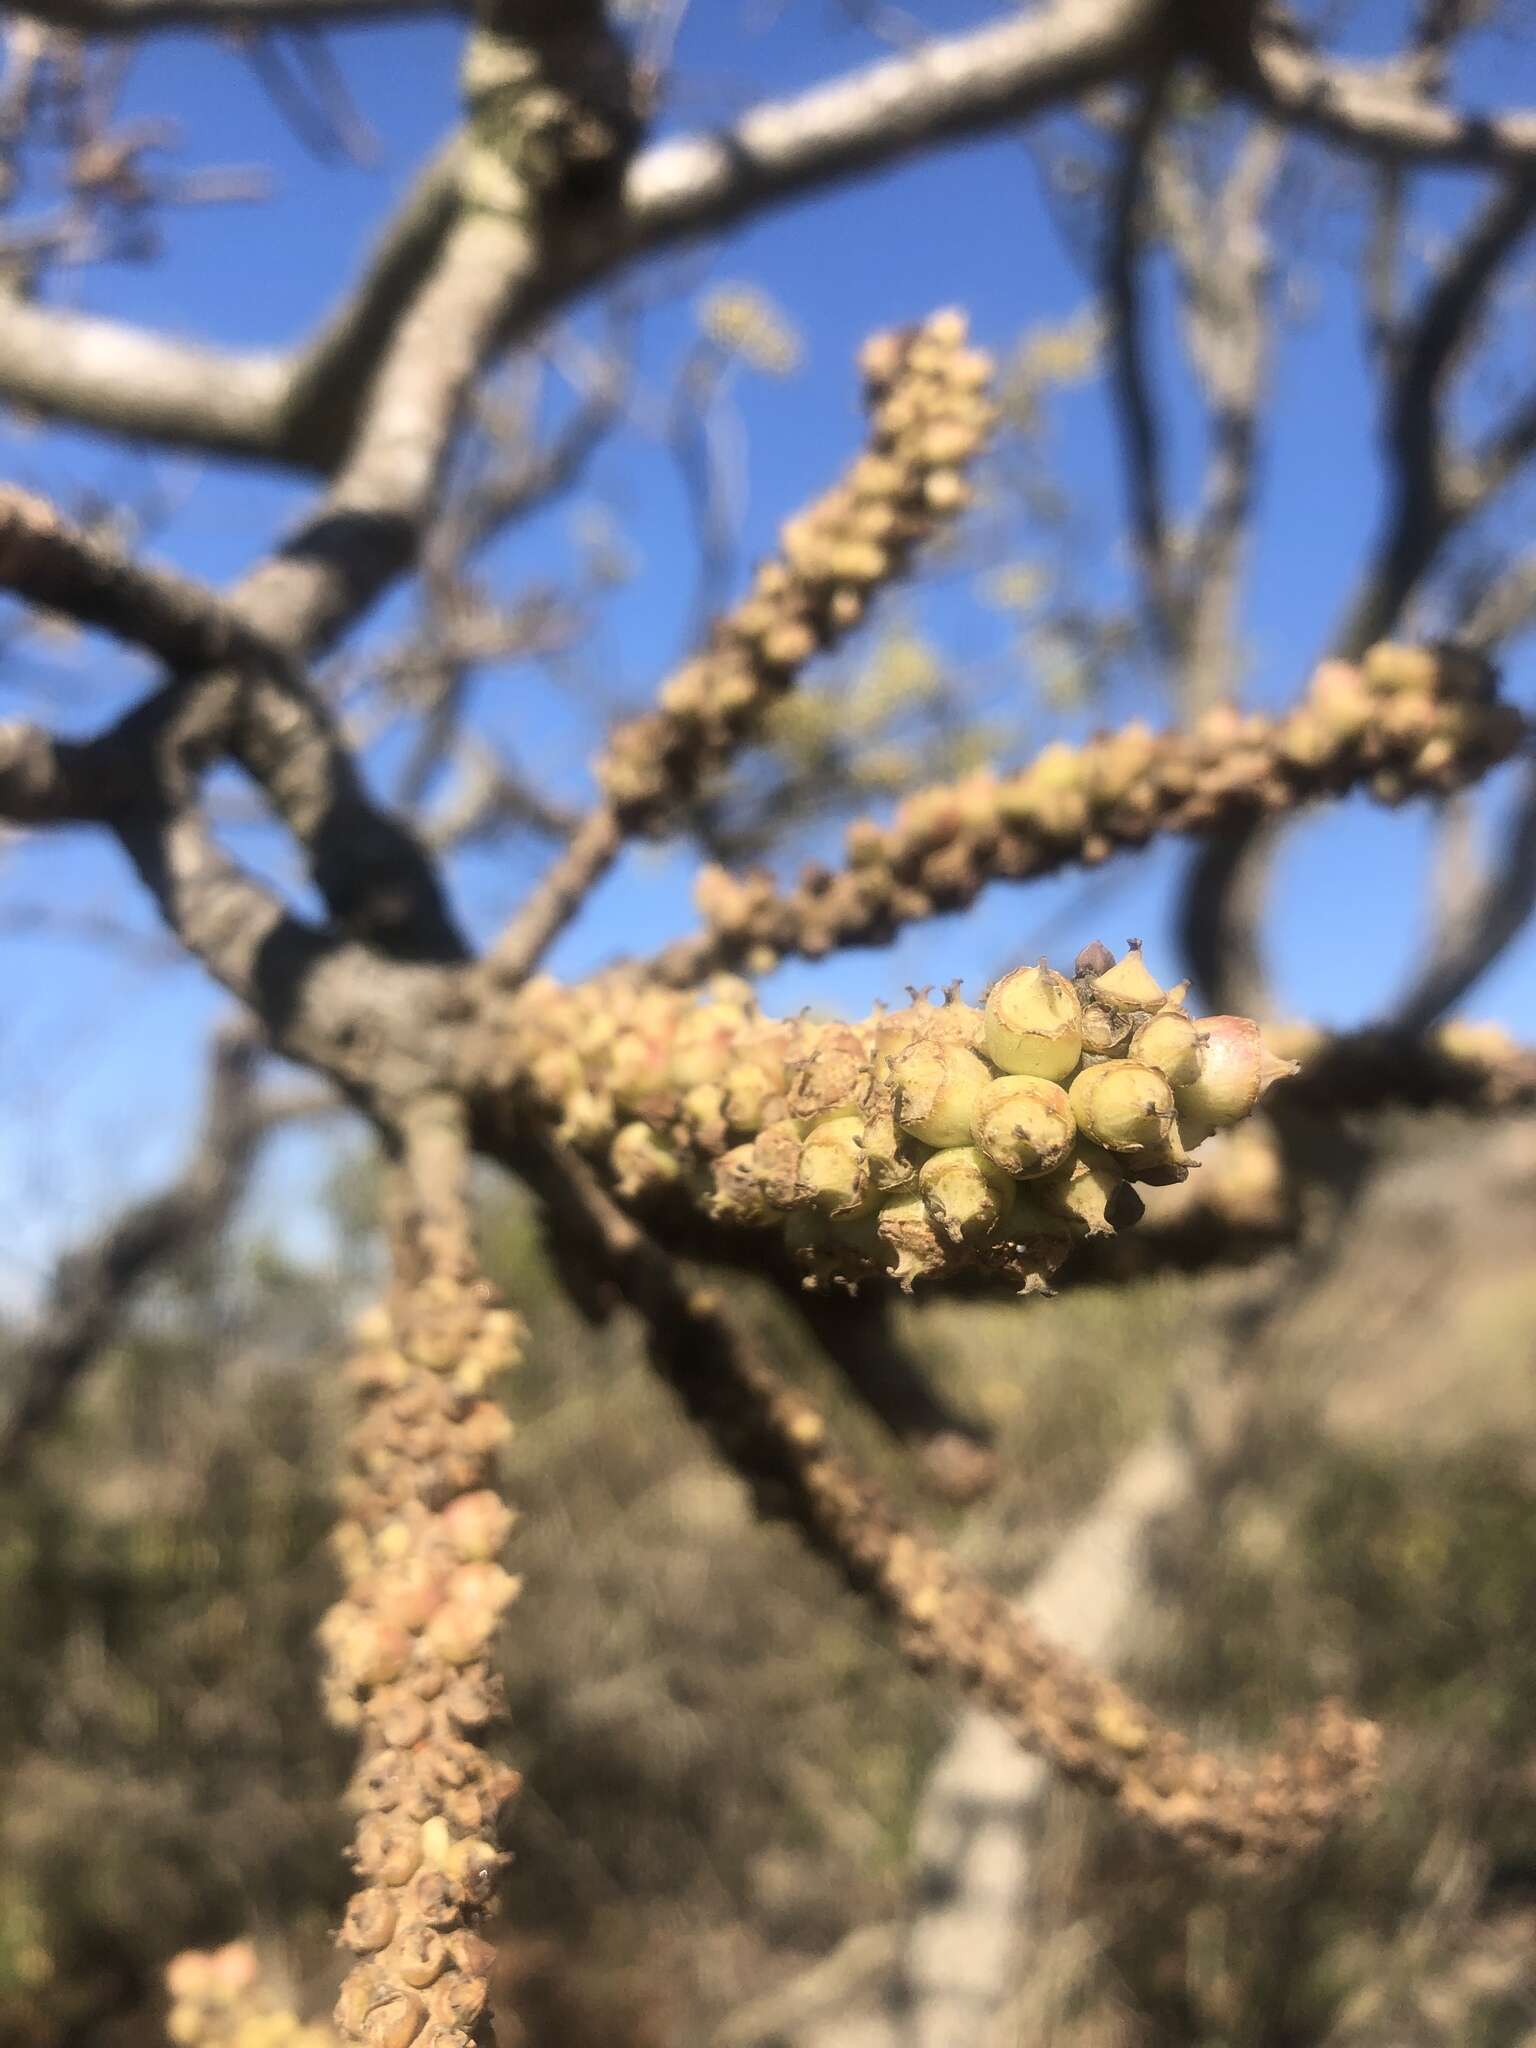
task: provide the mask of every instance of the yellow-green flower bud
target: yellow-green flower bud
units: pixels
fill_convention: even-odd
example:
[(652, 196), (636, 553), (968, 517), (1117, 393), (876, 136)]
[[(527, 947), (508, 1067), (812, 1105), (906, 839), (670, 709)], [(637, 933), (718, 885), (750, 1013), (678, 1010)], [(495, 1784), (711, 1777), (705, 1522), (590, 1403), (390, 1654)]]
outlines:
[(1155, 1011), (1166, 1001), (1165, 992), (1146, 968), (1139, 942), (1134, 942), (1116, 965), (1097, 977), (1092, 984), (1094, 999), (1103, 1006), (1118, 1012)]
[(984, 1061), (959, 1043), (939, 1038), (922, 1038), (905, 1049), (891, 1064), (891, 1078), (895, 1092), (895, 1116), (902, 1129), (925, 1144), (940, 1147), (965, 1144), (970, 1140), (972, 1115), (979, 1095), (992, 1076)]
[(891, 1261), (891, 1271), (905, 1292), (911, 1292), (916, 1279), (942, 1270), (950, 1262), (921, 1193), (915, 1190), (887, 1198), (881, 1205), (875, 1219), (877, 1234)]
[(911, 1185), (917, 1173), (916, 1161), (910, 1155), (895, 1115), (894, 1089), (887, 1084), (873, 1088), (865, 1113), (863, 1132), (864, 1153), (869, 1172), (871, 1188), (884, 1196)]
[(1084, 1069), (1071, 1084), (1070, 1101), (1078, 1126), (1088, 1139), (1114, 1153), (1144, 1153), (1165, 1145), (1174, 1127), (1175, 1101), (1169, 1081), (1154, 1068), (1133, 1060), (1112, 1060)]
[(810, 1203), (828, 1217), (848, 1214), (856, 1210), (864, 1199), (870, 1174), (863, 1147), (864, 1118), (856, 1115), (831, 1119), (816, 1125), (801, 1145), (798, 1168), (800, 1200)]
[(1006, 1220), (1013, 1201), (1013, 1184), (1009, 1176), (971, 1145), (942, 1149), (928, 1158), (919, 1171), (919, 1187), (930, 1215), (941, 1234), (955, 1244), (979, 1244), (991, 1239)]
[(1077, 1066), (1082, 1051), (1081, 1004), (1071, 982), (1045, 965), (1015, 969), (995, 983), (987, 995), (984, 1013), (984, 1049), (995, 1065), (1006, 1073), (1030, 1075), (1063, 1082)]
[(610, 1148), (609, 1163), (619, 1195), (627, 1200), (648, 1196), (675, 1182), (681, 1173), (681, 1164), (675, 1152), (644, 1123), (636, 1122), (625, 1126), (615, 1135)]
[(1162, 1072), (1177, 1091), (1199, 1079), (1202, 1062), (1202, 1051), (1196, 1026), (1186, 1013), (1178, 1009), (1165, 1009), (1153, 1015), (1136, 1030), (1131, 1040), (1130, 1057)]
[(782, 1076), (776, 1076), (757, 1063), (741, 1063), (730, 1068), (724, 1076), (724, 1112), (730, 1128), (746, 1133), (756, 1133), (769, 1118), (768, 1111), (777, 1099), (779, 1104), (778, 1115), (785, 1113), (782, 1103)]
[[(1088, 1236), (1110, 1233), (1119, 1226), (1119, 1214), (1128, 1197), (1139, 1206), (1139, 1200), (1107, 1159), (1078, 1157), (1068, 1167), (1031, 1185), (1030, 1194), (1042, 1208)], [(1115, 1204), (1116, 1221), (1110, 1221), (1110, 1205)]]
[(1057, 1083), (1029, 1074), (1002, 1074), (987, 1085), (978, 1098), (971, 1125), (975, 1144), (997, 1168), (1016, 1178), (1029, 1180), (1056, 1171), (1069, 1156), (1077, 1137), (1077, 1127), (1067, 1092)]
[(1273, 1080), (1298, 1071), (1294, 1062), (1278, 1059), (1265, 1047), (1259, 1024), (1241, 1016), (1217, 1015), (1194, 1020), (1202, 1050), (1199, 1078), (1178, 1090), (1180, 1121), (1187, 1125), (1186, 1142), (1199, 1142), (1188, 1133), (1204, 1134), (1236, 1124), (1249, 1114)]

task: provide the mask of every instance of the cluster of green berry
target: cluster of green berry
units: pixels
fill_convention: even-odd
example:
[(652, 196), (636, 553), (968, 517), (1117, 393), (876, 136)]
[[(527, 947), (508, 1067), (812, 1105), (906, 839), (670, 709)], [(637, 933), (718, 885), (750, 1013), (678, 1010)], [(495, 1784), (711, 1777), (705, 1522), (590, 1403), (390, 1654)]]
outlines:
[(1268, 1051), (1257, 1025), (1244, 1017), (1190, 1017), (1182, 988), (1159, 987), (1134, 944), (1119, 961), (1097, 944), (1084, 949), (1070, 978), (1042, 964), (1003, 975), (977, 1009), (954, 996), (875, 1015), (861, 1025), (763, 1019), (746, 984), (719, 978), (698, 998), (616, 973), (570, 988), (541, 977), (512, 998), (504, 1042), (509, 1068), (569, 1141), (604, 1163), (624, 1198), (693, 1198), (720, 1224), (779, 1228), (813, 1283), (891, 1273), (902, 1283), (979, 1264), (1013, 1276), (1027, 1292), (1045, 1287), (1078, 1237), (1119, 1229), (1141, 1214), (1135, 1185), (1182, 1179), (1203, 1139), (1246, 1118), (1272, 1080), (1294, 1068)]
[(765, 973), (784, 955), (820, 956), (846, 946), (886, 943), (900, 926), (970, 903), (989, 880), (1031, 878), (1078, 861), (1090, 865), (1163, 832), (1209, 831), (1360, 786), (1385, 803), (1459, 787), (1518, 749), (1527, 728), (1518, 708), (1496, 699), (1494, 671), (1466, 650), (1380, 643), (1357, 664), (1332, 659), (1319, 666), (1301, 703), (1279, 719), (1215, 706), (1186, 731), (1155, 732), (1140, 721), (1073, 746), (1055, 742), (1018, 774), (979, 771), (960, 782), (914, 792), (886, 825), (859, 820), (847, 832), (847, 865), (837, 871), (813, 865), (786, 891), (769, 874), (704, 869), (696, 893), (708, 932), (669, 951), (656, 966), (661, 977), (684, 986), (712, 969), (741, 965)]

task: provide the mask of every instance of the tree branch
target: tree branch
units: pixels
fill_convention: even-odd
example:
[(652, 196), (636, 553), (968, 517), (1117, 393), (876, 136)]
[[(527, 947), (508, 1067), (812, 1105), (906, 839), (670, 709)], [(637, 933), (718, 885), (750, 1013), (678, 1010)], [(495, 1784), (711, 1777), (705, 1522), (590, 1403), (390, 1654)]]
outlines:
[[(967, 34), (927, 41), (913, 51), (751, 110), (729, 129), (653, 144), (632, 161), (615, 201), (597, 209), (558, 209), (536, 258), (501, 310), (498, 337), (502, 345), (525, 337), (547, 314), (604, 275), (679, 240), (716, 231), (808, 190), (871, 170), (965, 134), (983, 132), (1107, 81), (1150, 57), (1164, 33), (1162, 0), (1059, 0), (1044, 13), (1013, 16)], [(145, 332), (38, 307), (0, 323), (0, 394), (85, 425), (325, 470), (339, 459), (402, 309), (436, 260), (455, 215), (460, 145), (451, 142), (422, 176), (361, 284), (312, 345), (286, 359), (219, 355)]]
[(602, 1191), (573, 1156), (543, 1146), (531, 1164), (536, 1187), (644, 1318), (653, 1364), (768, 1515), (787, 1520), (894, 1629), (900, 1649), (917, 1670), (946, 1677), (1002, 1719), (1017, 1739), (1045, 1756), (1070, 1780), (1114, 1799), (1127, 1813), (1197, 1855), (1261, 1866), (1309, 1852), (1367, 1790), (1373, 1775), (1378, 1733), (1330, 1706), (1252, 1773), (1197, 1755), (1124, 1692), (1037, 1636), (1000, 1595), (971, 1577), (928, 1535), (903, 1528), (871, 1482), (830, 1445), (824, 1420), (743, 1337), (715, 1295), (691, 1285)]

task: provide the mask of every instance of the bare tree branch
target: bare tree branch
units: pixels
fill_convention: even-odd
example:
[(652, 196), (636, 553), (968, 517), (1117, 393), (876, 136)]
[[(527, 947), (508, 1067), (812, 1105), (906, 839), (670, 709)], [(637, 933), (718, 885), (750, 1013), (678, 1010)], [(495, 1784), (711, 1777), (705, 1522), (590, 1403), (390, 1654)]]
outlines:
[(467, 11), (457, 0), (28, 0), (13, 11), (49, 26), (95, 36), (129, 36), (178, 28), (245, 29), (339, 25), (433, 13), (461, 13)]
[[(607, 273), (678, 240), (718, 230), (807, 190), (880, 167), (910, 153), (1011, 121), (1098, 84), (1147, 59), (1163, 33), (1161, 0), (1061, 0), (1045, 12), (1016, 16), (872, 65), (784, 100), (758, 106), (718, 135), (689, 135), (652, 146), (632, 161), (614, 204), (558, 217), (517, 287), (501, 306), (495, 333), (503, 344), (525, 336), (555, 308)], [(226, 358), (143, 332), (34, 306), (23, 323), (0, 322), (0, 394), (87, 425), (327, 470), (345, 449), (380, 356), (455, 217), (460, 150), (450, 143), (422, 177), (356, 293), (327, 324), (315, 346), (275, 365), (269, 356)]]
[(1254, 98), (1279, 121), (1318, 133), (1351, 151), (1392, 159), (1524, 169), (1536, 166), (1536, 109), (1471, 113), (1448, 107), (1425, 95), (1400, 69), (1359, 65), (1322, 55), (1287, 33), (1265, 32), (1252, 36), (1242, 66), (1228, 69), (1228, 81)]

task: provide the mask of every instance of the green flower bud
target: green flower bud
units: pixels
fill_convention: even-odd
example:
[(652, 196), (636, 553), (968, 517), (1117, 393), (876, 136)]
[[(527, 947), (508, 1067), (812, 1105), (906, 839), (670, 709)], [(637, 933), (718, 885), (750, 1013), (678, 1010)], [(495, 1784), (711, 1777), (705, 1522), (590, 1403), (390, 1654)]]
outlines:
[(1016, 969), (995, 983), (987, 996), (984, 1014), (985, 1050), (995, 1065), (1007, 1073), (1030, 1075), (1063, 1082), (1077, 1066), (1082, 1051), (1081, 1006), (1072, 983), (1043, 964)]
[(917, 1163), (910, 1157), (895, 1115), (894, 1089), (887, 1084), (873, 1089), (866, 1111), (863, 1130), (864, 1154), (872, 1188), (883, 1196), (909, 1186), (916, 1177)]
[(1154, 1011), (1162, 1007), (1166, 999), (1165, 992), (1146, 968), (1139, 942), (1133, 942), (1127, 952), (1115, 966), (1095, 978), (1092, 986), (1095, 1000), (1105, 1007), (1118, 1012)]
[(894, 1261), (891, 1270), (903, 1290), (910, 1293), (917, 1278), (943, 1270), (950, 1260), (935, 1231), (925, 1200), (919, 1191), (887, 1197), (877, 1212), (876, 1227), (878, 1237)]
[(740, 1063), (727, 1070), (723, 1081), (725, 1118), (732, 1129), (746, 1133), (756, 1133), (769, 1119), (767, 1112), (776, 1099), (782, 1099), (782, 1072), (776, 1076), (757, 1063)]
[(1141, 1153), (1164, 1146), (1174, 1128), (1175, 1100), (1168, 1080), (1154, 1068), (1133, 1060), (1113, 1060), (1084, 1069), (1071, 1084), (1070, 1101), (1078, 1126), (1087, 1138), (1113, 1153)]
[(997, 1077), (982, 1090), (973, 1113), (972, 1130), (975, 1144), (996, 1167), (1016, 1178), (1027, 1180), (1056, 1171), (1070, 1155), (1078, 1130), (1067, 1093), (1059, 1084), (1033, 1075), (1008, 1073)]
[(870, 1175), (863, 1147), (864, 1118), (856, 1115), (835, 1118), (817, 1124), (802, 1142), (799, 1158), (799, 1197), (830, 1217), (854, 1212), (864, 1200)]
[(1077, 1157), (1062, 1171), (1031, 1184), (1030, 1194), (1045, 1211), (1086, 1235), (1108, 1234), (1117, 1226), (1109, 1218), (1110, 1205), (1126, 1193), (1126, 1183), (1107, 1158)]
[(1178, 1090), (1178, 1107), (1182, 1124), (1186, 1126), (1186, 1143), (1199, 1143), (1199, 1137), (1239, 1122), (1250, 1113), (1273, 1080), (1298, 1071), (1294, 1062), (1278, 1059), (1266, 1049), (1259, 1024), (1245, 1017), (1220, 1015), (1194, 1020), (1202, 1050), (1199, 1078)]
[(980, 1244), (992, 1238), (1006, 1219), (1013, 1202), (1013, 1184), (1007, 1175), (973, 1146), (967, 1145), (939, 1150), (925, 1161), (919, 1173), (919, 1186), (930, 1215), (941, 1234), (955, 1244)]
[(895, 1093), (895, 1116), (901, 1128), (924, 1143), (939, 1147), (967, 1144), (970, 1140), (972, 1115), (979, 1095), (992, 1077), (985, 1063), (974, 1053), (954, 1041), (924, 1037), (908, 1047), (892, 1061), (891, 1078)]
[(1190, 1085), (1199, 1078), (1202, 1064), (1202, 1051), (1195, 1023), (1181, 1009), (1164, 1009), (1151, 1017), (1136, 1030), (1131, 1040), (1130, 1057), (1163, 1073), (1176, 1090)]

